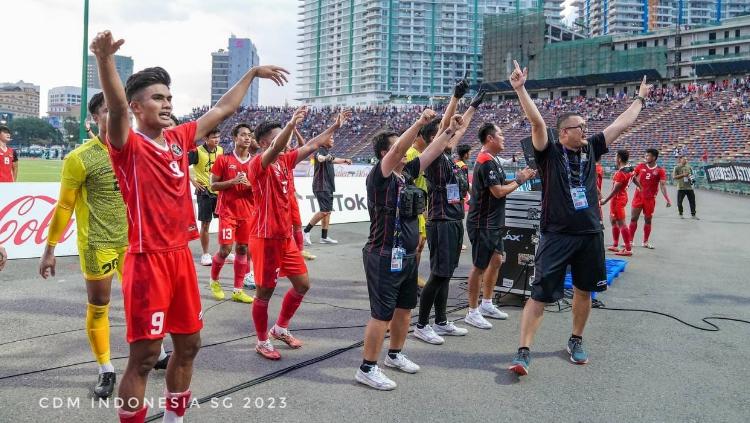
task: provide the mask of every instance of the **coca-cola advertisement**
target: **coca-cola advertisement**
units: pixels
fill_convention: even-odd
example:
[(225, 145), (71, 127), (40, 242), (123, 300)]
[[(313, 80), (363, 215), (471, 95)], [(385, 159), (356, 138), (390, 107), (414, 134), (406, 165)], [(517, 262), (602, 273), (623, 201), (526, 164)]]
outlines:
[[(59, 183), (6, 183), (0, 185), (0, 244), (5, 247), (10, 259), (40, 257), (46, 245), (49, 227), (53, 214), (59, 191)], [(56, 248), (55, 254), (59, 256), (72, 255), (77, 255), (75, 218), (73, 218), (66, 228), (62, 239)]]

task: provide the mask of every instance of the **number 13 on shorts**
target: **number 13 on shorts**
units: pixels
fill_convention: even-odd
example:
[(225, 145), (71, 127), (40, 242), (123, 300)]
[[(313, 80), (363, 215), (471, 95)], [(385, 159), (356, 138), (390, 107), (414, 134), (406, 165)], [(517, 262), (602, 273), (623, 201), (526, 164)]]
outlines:
[(162, 334), (164, 327), (164, 311), (160, 311), (152, 314), (151, 323), (152, 324), (151, 335), (158, 335)]
[(232, 234), (232, 228), (224, 228), (221, 230), (221, 234), (222, 240), (230, 241), (233, 239)]

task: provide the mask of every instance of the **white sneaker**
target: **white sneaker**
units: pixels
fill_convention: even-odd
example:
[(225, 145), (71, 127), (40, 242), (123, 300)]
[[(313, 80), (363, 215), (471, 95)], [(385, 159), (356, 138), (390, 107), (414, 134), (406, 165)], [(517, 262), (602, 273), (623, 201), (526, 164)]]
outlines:
[(309, 232), (303, 232), (303, 235), (304, 245), (308, 246), (312, 245), (310, 234)]
[(444, 343), (444, 339), (435, 332), (429, 324), (421, 329), (416, 326), (413, 332), (414, 337), (423, 341), (430, 344), (436, 345), (440, 345)]
[(504, 320), (508, 318), (508, 314), (500, 310), (493, 304), (488, 304), (482, 303), (478, 309), (483, 316), (495, 319)]
[(229, 264), (233, 263), (235, 258), (235, 254), (234, 253), (230, 253), (225, 259), (225, 263), (228, 264)]
[(646, 242), (642, 243), (642, 247), (649, 249), (655, 249), (655, 248), (652, 244), (648, 243), (644, 243)]
[(407, 356), (400, 352), (396, 354), (396, 359), (391, 359), (388, 353), (384, 361), (384, 365), (389, 367), (396, 368), (407, 373), (411, 373), (412, 374), (417, 372), (421, 369), (419, 366), (407, 358)]
[(338, 241), (329, 237), (327, 238), (321, 238), (320, 241), (321, 244), (338, 244)]
[(256, 283), (254, 277), (254, 273), (251, 271), (244, 276), (244, 278), (243, 282), (245, 287), (249, 289), (256, 289)]
[(375, 364), (368, 373), (364, 372), (360, 369), (358, 369), (354, 379), (359, 382), (379, 390), (392, 390), (396, 388), (396, 383), (383, 374), (379, 367)]
[(206, 253), (201, 256), (200, 263), (203, 266), (211, 266), (212, 264), (212, 257), (210, 254)]
[(485, 319), (479, 311), (475, 311), (473, 312), (468, 312), (464, 319), (465, 323), (478, 328), (483, 329), (492, 329), (492, 324)]
[(445, 336), (464, 336), (468, 333), (467, 329), (455, 326), (453, 322), (449, 321), (444, 325), (435, 324), (434, 332), (438, 335)]

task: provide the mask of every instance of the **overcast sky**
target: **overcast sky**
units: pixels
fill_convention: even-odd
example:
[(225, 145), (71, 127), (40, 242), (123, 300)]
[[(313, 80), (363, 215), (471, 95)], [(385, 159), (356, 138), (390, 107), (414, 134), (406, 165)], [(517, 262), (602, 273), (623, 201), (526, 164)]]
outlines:
[[(162, 66), (171, 74), (175, 113), (181, 115), (190, 111), (192, 107), (210, 103), (211, 52), (227, 46), (227, 40), (232, 33), (241, 38), (250, 38), (258, 47), (261, 64), (274, 64), (286, 67), (292, 74), (289, 85), (281, 88), (262, 80), (260, 87), (260, 104), (265, 105), (282, 105), (295, 97), (296, 47), (298, 0), (90, 0), (89, 41), (99, 30), (110, 29), (115, 36), (127, 40), (119, 53), (133, 58), (135, 71), (152, 66)], [(81, 72), (83, 0), (3, 0), (0, 38), (3, 42), (0, 64), (0, 82), (15, 82), (21, 79), (41, 86), (40, 113), (45, 116), (47, 107), (47, 91), (52, 87), (69, 85), (81, 86)]]

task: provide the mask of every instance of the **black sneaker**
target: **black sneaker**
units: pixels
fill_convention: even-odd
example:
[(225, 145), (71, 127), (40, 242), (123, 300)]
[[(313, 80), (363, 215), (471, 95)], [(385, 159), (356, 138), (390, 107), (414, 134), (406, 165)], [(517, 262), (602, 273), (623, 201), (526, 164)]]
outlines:
[(93, 390), (94, 395), (100, 398), (105, 399), (111, 396), (114, 390), (115, 385), (116, 381), (116, 374), (113, 372), (105, 372), (99, 374), (97, 383)]
[(156, 370), (166, 370), (167, 368), (168, 363), (171, 356), (172, 355), (168, 354), (167, 355), (164, 359), (160, 360), (158, 360), (154, 366), (155, 371)]

